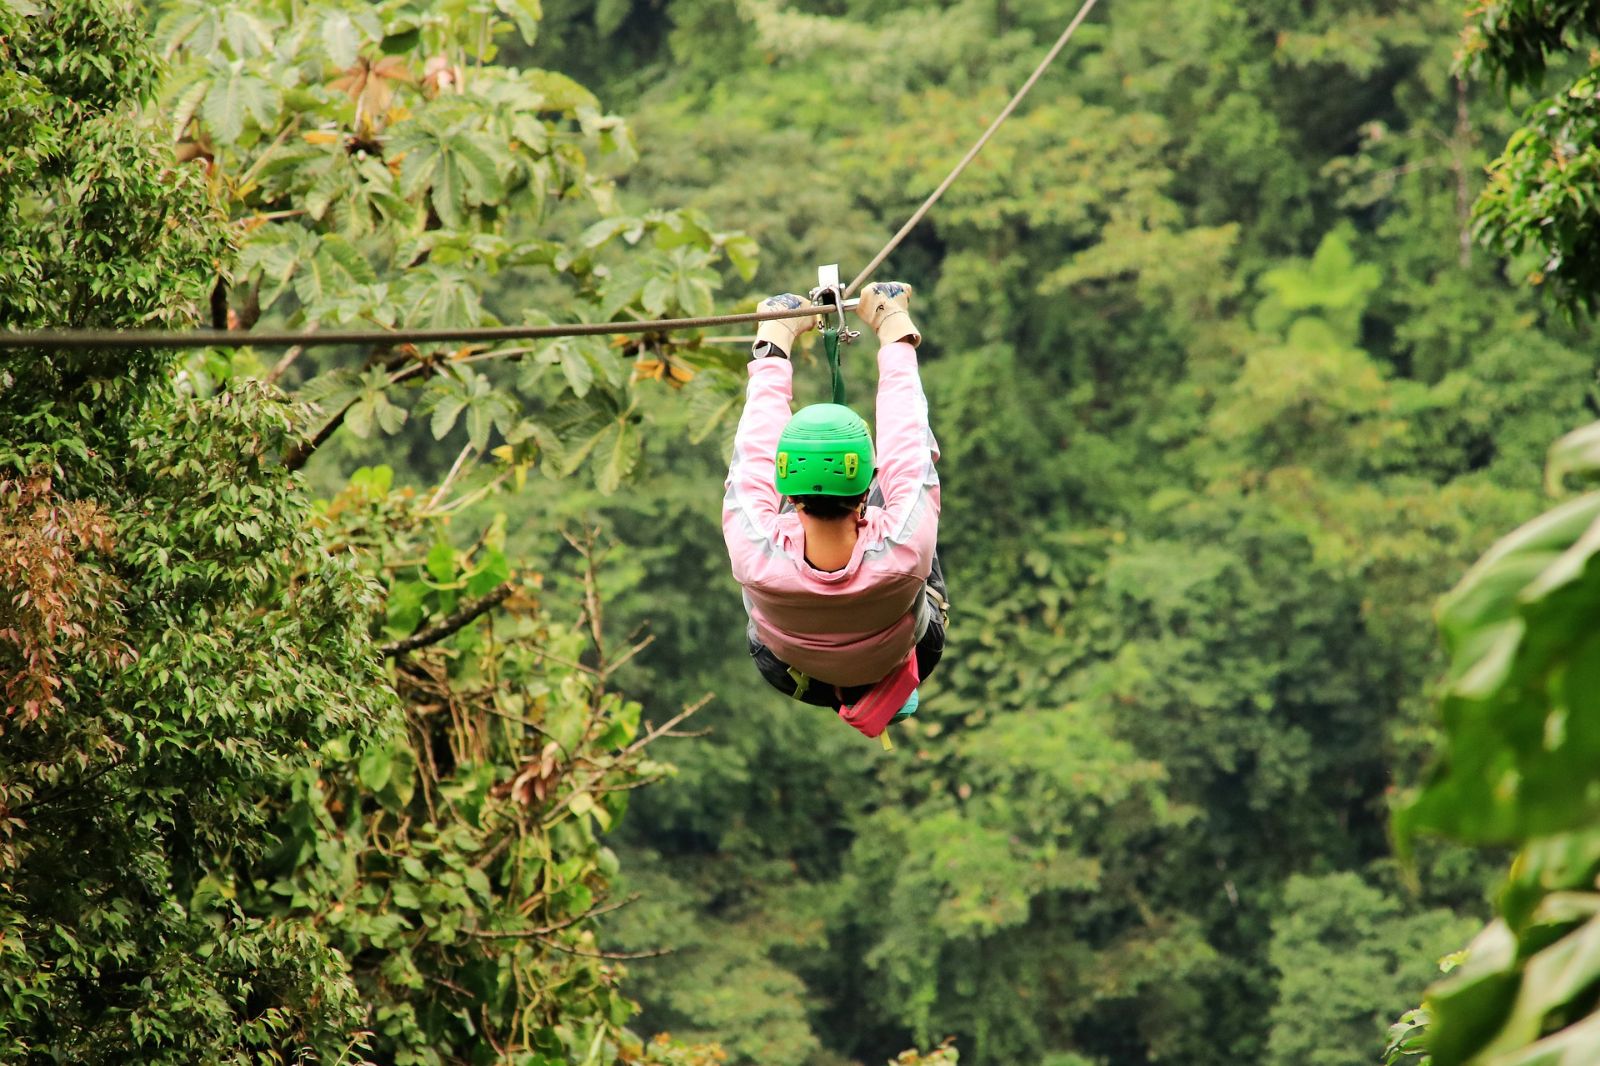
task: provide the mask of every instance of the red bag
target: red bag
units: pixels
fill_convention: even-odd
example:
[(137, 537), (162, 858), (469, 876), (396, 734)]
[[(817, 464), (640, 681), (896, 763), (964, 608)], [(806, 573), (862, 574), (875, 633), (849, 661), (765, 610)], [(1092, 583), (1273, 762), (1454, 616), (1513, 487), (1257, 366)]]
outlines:
[(875, 738), (881, 735), (887, 725), (919, 686), (920, 677), (914, 649), (902, 665), (874, 685), (862, 699), (852, 706), (841, 706), (839, 714), (844, 721), (869, 738)]

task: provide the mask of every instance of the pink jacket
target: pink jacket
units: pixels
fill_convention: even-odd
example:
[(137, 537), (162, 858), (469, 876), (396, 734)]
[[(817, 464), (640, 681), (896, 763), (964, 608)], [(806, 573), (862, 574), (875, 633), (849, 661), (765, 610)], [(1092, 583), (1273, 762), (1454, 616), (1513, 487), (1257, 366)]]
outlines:
[(878, 682), (906, 660), (915, 643), (915, 608), (918, 595), (930, 572), (936, 546), (940, 493), (935, 465), (939, 450), (930, 429), (913, 346), (898, 341), (880, 349), (876, 421), (875, 458), (884, 507), (868, 507), (850, 563), (836, 573), (817, 570), (805, 561), (803, 528), (796, 513), (779, 514), (783, 500), (775, 486), (775, 455), (780, 434), (791, 413), (793, 365), (785, 358), (770, 357), (751, 360), (746, 404), (738, 427), (723, 509), (723, 528), (734, 576), (744, 589), (746, 606), (759, 639), (781, 660), (824, 683), (847, 687)]

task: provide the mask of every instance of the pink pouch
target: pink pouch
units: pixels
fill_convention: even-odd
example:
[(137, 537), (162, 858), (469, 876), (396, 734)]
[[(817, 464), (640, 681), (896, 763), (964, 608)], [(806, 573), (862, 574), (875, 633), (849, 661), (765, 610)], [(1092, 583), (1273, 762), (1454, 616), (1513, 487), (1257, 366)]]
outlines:
[(914, 650), (901, 666), (872, 686), (868, 693), (855, 704), (841, 707), (839, 713), (844, 721), (869, 738), (879, 737), (889, 722), (920, 684), (920, 676)]

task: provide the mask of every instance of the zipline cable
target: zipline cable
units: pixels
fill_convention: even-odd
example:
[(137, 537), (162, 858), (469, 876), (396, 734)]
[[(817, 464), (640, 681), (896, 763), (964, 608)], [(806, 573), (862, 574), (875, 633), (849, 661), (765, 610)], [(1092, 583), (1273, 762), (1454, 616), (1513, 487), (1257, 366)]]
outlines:
[(375, 344), (398, 345), (447, 341), (481, 342), (657, 332), (793, 318), (833, 313), (833, 308), (810, 304), (793, 309), (689, 318), (538, 325), (392, 330), (247, 331), (225, 330), (158, 331), (52, 330), (0, 333), (0, 350), (26, 348), (57, 350), (107, 349), (321, 346)]
[[(318, 347), (369, 344), (398, 345), (450, 341), (472, 343), (674, 331), (829, 314), (835, 309), (813, 304), (794, 309), (690, 318), (548, 325), (391, 330), (199, 330), (177, 331), (145, 330), (68, 330), (0, 331), (0, 351), (20, 349), (62, 350), (241, 347)], [(1098, 2), (1085, 0), (1080, 9), (1026, 81), (947, 176), (842, 293), (847, 299), (885, 261), (978, 155), (1048, 69)]]
[(1078, 12), (1029, 77), (960, 161), (882, 249), (843, 290), (846, 297), (853, 295), (859, 287), (899, 245), (976, 157), (998, 129), (1011, 115), (1066, 45), (1098, 1), (1085, 0)]

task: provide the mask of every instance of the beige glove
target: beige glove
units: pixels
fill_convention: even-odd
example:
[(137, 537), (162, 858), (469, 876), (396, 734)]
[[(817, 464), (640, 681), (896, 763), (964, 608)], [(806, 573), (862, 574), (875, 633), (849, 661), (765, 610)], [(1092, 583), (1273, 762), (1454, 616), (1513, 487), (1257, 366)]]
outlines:
[[(752, 358), (773, 355), (787, 356), (792, 352), (799, 337), (817, 326), (815, 316), (802, 317), (765, 321), (758, 324), (757, 339), (752, 348)], [(785, 293), (767, 298), (758, 305), (757, 312), (765, 312), (798, 308), (807, 304), (803, 298), (791, 293)]]
[(921, 337), (908, 312), (912, 286), (901, 282), (869, 283), (862, 292), (856, 313), (877, 335), (881, 346), (907, 339), (913, 346), (920, 344)]

